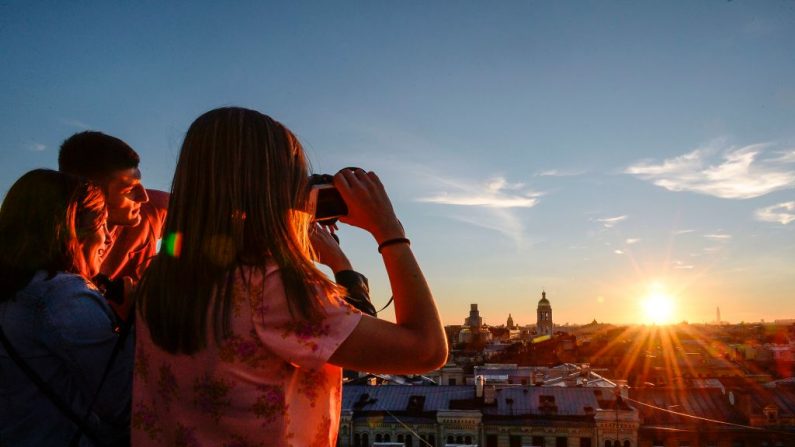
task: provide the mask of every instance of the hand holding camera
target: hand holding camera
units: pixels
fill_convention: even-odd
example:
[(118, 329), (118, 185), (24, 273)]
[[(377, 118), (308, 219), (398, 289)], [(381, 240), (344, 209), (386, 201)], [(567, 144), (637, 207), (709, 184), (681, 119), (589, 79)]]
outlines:
[(361, 169), (344, 169), (334, 176), (334, 185), (347, 205), (348, 211), (347, 215), (340, 217), (341, 222), (361, 228), (371, 233), (379, 243), (389, 239), (401, 238), (406, 237), (403, 228), (396, 216), (390, 200), (378, 176), (372, 172), (366, 172)]

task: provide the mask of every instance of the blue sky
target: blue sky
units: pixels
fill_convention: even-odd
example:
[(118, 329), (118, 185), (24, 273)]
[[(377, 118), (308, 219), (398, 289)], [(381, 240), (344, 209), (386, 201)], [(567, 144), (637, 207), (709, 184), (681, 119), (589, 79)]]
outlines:
[[(486, 324), (503, 324), (509, 312), (519, 324), (534, 322), (536, 302), (546, 288), (556, 323), (648, 321), (642, 303), (651, 294), (666, 295), (674, 307), (670, 320), (711, 321), (718, 305), (725, 321), (795, 318), (795, 1), (614, 2), (338, 2), (314, 3), (212, 2), (41, 2), (0, 3), (0, 190), (5, 191), (23, 172), (36, 167), (56, 167), (58, 144), (74, 132), (92, 128), (123, 138), (141, 153), (145, 185), (168, 191), (180, 143), (190, 122), (208, 109), (226, 105), (251, 106), (283, 122), (300, 137), (318, 173), (353, 165), (377, 171), (387, 186), (448, 324), (463, 322), (471, 303), (478, 303)], [(375, 303), (385, 303), (390, 292), (373, 241), (356, 229), (342, 229), (343, 244), (356, 267), (371, 278)]]

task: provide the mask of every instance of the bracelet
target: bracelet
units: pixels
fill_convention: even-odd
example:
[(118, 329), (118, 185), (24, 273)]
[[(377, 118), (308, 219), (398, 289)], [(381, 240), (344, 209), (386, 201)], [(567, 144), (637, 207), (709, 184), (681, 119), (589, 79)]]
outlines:
[(382, 249), (386, 247), (391, 245), (405, 243), (410, 245), (410, 240), (406, 238), (392, 238), (394, 239), (389, 239), (380, 243), (378, 247), (378, 252), (382, 254)]

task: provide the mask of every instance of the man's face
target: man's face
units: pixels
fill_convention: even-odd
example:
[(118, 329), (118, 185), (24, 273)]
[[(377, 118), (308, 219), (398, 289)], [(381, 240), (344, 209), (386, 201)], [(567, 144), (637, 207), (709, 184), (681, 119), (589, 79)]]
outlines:
[(140, 210), (141, 204), (149, 200), (147, 193), (140, 181), (141, 175), (139, 169), (134, 168), (115, 171), (109, 175), (106, 188), (108, 213), (108, 226), (135, 226), (139, 224), (141, 220)]

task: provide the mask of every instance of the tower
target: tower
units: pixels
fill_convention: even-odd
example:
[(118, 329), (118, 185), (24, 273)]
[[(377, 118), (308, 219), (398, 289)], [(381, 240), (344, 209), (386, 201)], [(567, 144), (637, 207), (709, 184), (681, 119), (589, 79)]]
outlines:
[(538, 302), (537, 313), (537, 335), (552, 335), (553, 331), (552, 310), (549, 300), (547, 300), (545, 291), (542, 291), (542, 299)]
[(512, 318), (511, 314), (509, 312), (509, 314), (506, 325), (508, 329), (514, 329), (514, 321)]
[(469, 316), (465, 319), (464, 326), (467, 326), (471, 328), (480, 328), (482, 325), (482, 319), (479, 314), (478, 305), (476, 304), (471, 304)]

